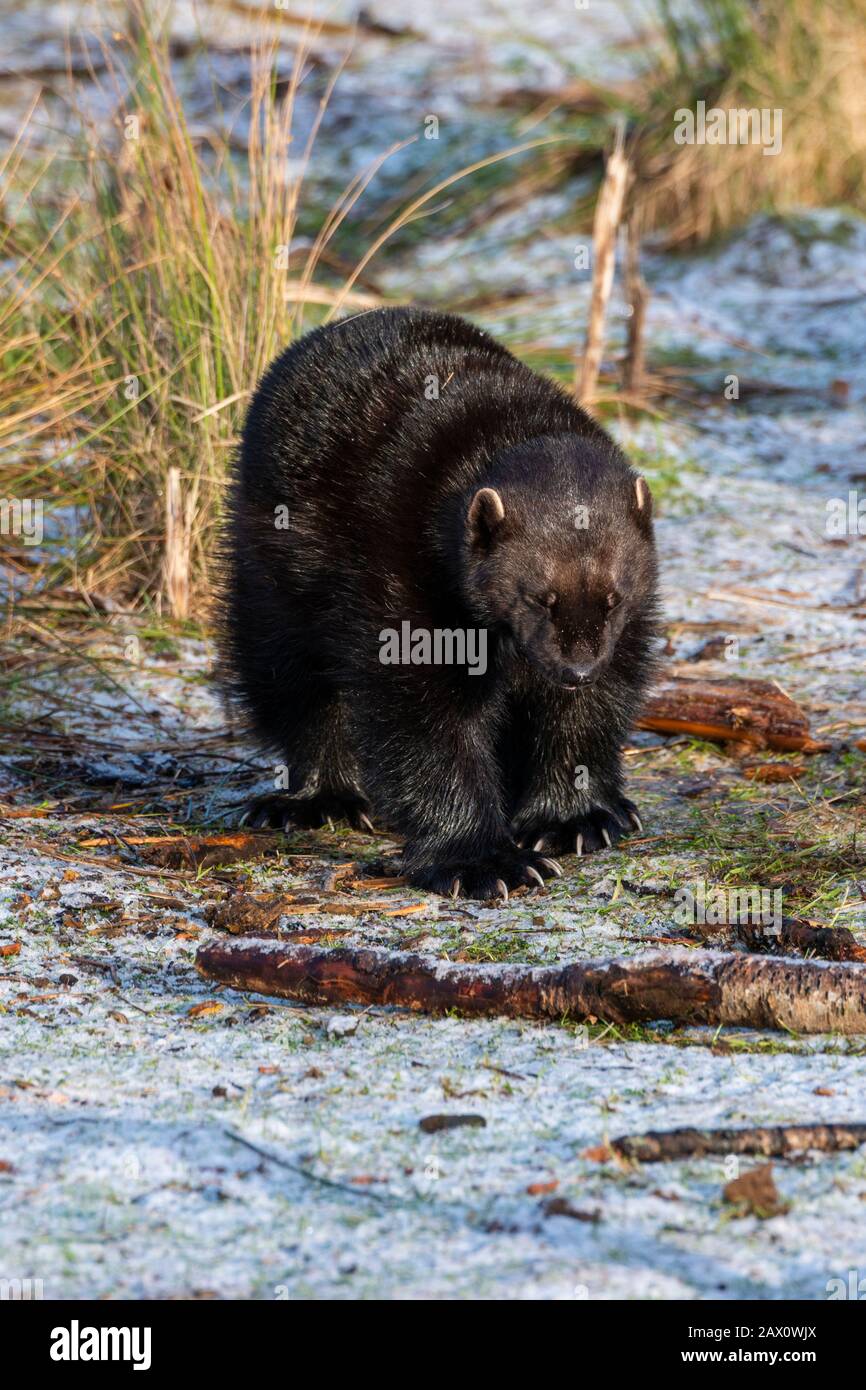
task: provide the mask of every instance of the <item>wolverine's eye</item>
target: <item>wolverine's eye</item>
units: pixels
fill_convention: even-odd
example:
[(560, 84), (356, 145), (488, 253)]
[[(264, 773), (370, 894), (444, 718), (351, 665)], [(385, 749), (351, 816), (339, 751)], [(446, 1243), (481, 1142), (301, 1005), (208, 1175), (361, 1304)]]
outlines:
[(557, 593), (550, 591), (540, 595), (529, 596), (528, 601), (531, 605), (547, 609), (553, 608), (557, 601)]

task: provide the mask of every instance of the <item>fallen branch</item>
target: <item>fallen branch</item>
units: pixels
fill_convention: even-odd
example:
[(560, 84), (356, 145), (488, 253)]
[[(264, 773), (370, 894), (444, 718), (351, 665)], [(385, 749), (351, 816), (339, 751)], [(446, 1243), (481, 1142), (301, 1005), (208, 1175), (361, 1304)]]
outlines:
[(844, 927), (816, 927), (805, 923), (785, 922), (782, 926), (778, 945), (774, 947), (770, 937), (770, 944), (762, 948), (759, 935), (746, 940), (752, 950), (775, 949), (782, 955), (789, 949), (822, 959), (840, 962), (866, 962), (866, 947), (859, 944), (851, 931)]
[(310, 894), (257, 894), (234, 893), (220, 902), (209, 905), (205, 910), (206, 921), (211, 925), (237, 935), (277, 936), (291, 932), (291, 919), (302, 915), (317, 914), (360, 916), (375, 912), (390, 917), (408, 916), (426, 908), (424, 903), (395, 906), (393, 901), (364, 899), (349, 901), (334, 897), (318, 898)]
[(416, 953), (350, 947), (327, 950), (275, 941), (215, 941), (199, 948), (195, 964), (202, 975), (241, 990), (302, 1000), (309, 1004), (357, 1003), (367, 1005), (394, 1005), (432, 1014), (455, 1010), (470, 1015), (504, 1015), (622, 1023), (666, 1019), (675, 1022), (852, 1034), (866, 1032), (866, 966), (706, 951), (651, 951), (634, 958), (578, 962), (551, 966), (463, 964)]
[(173, 868), (191, 868), (196, 870), (250, 860), (277, 853), (285, 848), (285, 837), (280, 833), (269, 833), (237, 831), (191, 837), (187, 836), (129, 839), (124, 842), (134, 846), (139, 857), (148, 863)]
[(263, 938), (277, 939), (295, 944), (311, 945), (323, 941), (328, 942), (348, 933), (350, 929), (345, 927), (331, 926), (324, 927), (306, 926), (299, 925), (291, 928), (264, 930), (255, 934)]
[(763, 747), (816, 752), (828, 747), (810, 736), (808, 717), (800, 707), (771, 682), (733, 678), (725, 680), (701, 680), (672, 676), (654, 691), (644, 707), (638, 727), (656, 732), (684, 734), (716, 741), (735, 741)]
[(610, 1142), (611, 1152), (628, 1159), (647, 1162), (730, 1154), (784, 1157), (810, 1150), (837, 1152), (854, 1150), (866, 1142), (866, 1123), (842, 1124), (826, 1124), (701, 1130), (696, 1128), (684, 1128), (668, 1131), (650, 1131), (644, 1134), (623, 1136)]
[(852, 932), (844, 927), (816, 927), (790, 919), (784, 919), (777, 929), (755, 921), (718, 924), (696, 924), (689, 930), (702, 937), (713, 936), (725, 936), (743, 942), (751, 951), (781, 955), (791, 952), (813, 955), (825, 960), (842, 961), (866, 961), (866, 948), (858, 944)]

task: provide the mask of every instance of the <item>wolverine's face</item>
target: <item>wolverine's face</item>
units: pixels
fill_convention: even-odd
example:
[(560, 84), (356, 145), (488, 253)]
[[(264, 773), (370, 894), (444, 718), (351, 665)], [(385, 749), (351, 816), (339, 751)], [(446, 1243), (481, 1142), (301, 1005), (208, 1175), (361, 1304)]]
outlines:
[(571, 692), (595, 681), (608, 667), (631, 616), (651, 598), (655, 573), (651, 528), (651, 500), (647, 484), (626, 469), (612, 477), (606, 469), (602, 487), (590, 489), (572, 486), (566, 491), (561, 477), (552, 480), (537, 468), (532, 487), (485, 487), (474, 493), (466, 517), (468, 550), (467, 577), (470, 601), (489, 624), (508, 634), (519, 652), (549, 682)]
[(617, 586), (615, 579), (582, 574), (579, 567), (541, 564), (529, 567), (508, 602), (500, 605), (500, 619), (508, 628), (516, 646), (531, 664), (553, 683), (570, 690), (592, 683), (608, 666), (621, 633), (629, 605), (627, 597)]

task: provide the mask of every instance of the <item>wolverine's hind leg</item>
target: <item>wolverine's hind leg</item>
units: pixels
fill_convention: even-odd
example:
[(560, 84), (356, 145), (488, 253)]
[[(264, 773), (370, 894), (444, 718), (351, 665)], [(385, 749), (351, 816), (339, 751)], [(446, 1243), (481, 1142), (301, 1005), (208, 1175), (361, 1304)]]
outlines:
[(288, 748), (286, 765), (278, 771), (288, 782), (288, 791), (276, 791), (254, 799), (246, 809), (241, 823), (255, 827), (269, 826), (278, 828), (292, 826), (317, 828), (335, 821), (347, 821), (356, 829), (373, 830), (369, 803), (361, 786), (359, 769), (351, 744), (348, 714), (340, 695), (332, 695), (300, 727), (292, 729), (292, 737), (283, 741)]

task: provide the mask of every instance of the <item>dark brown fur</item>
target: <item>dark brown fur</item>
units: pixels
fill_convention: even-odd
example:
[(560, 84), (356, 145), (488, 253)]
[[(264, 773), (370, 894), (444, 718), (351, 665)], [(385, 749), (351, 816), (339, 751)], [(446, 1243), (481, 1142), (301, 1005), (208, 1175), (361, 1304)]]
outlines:
[[(254, 806), (254, 822), (319, 824), (330, 815), (360, 824), (370, 814), (406, 835), (405, 870), (419, 887), (483, 897), (555, 873), (545, 851), (597, 850), (635, 824), (633, 806), (623, 796), (620, 747), (640, 704), (650, 669), (656, 598), (656, 568), (649, 493), (611, 439), (555, 385), (531, 372), (488, 336), (460, 318), (411, 310), (379, 310), (305, 336), (271, 365), (252, 402), (230, 499), (226, 544), (225, 651), (235, 685), (259, 738), (293, 769), (289, 793)], [(483, 629), (487, 642), (487, 670), (475, 675), (464, 665), (383, 665), (382, 633), (407, 621), (415, 631)]]

